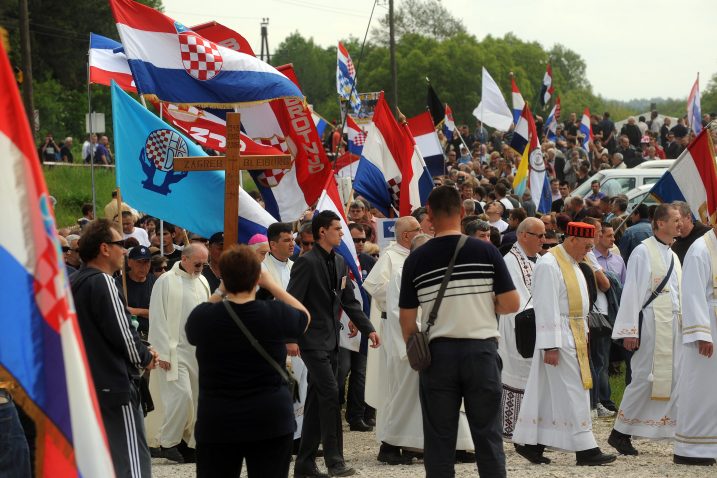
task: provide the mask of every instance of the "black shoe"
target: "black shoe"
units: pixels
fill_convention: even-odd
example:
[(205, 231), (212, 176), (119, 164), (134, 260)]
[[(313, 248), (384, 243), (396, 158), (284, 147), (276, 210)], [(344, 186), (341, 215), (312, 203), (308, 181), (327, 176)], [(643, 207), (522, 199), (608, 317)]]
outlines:
[(550, 464), (551, 460), (543, 455), (544, 447), (537, 445), (515, 445), (515, 449), (517, 453), (532, 463), (537, 464)]
[(673, 455), (673, 463), (681, 465), (706, 466), (712, 466), (717, 464), (716, 460), (712, 458), (705, 458), (689, 457), (677, 455)]
[(349, 467), (344, 463), (340, 463), (328, 468), (328, 473), (330, 477), (343, 477), (355, 475), (356, 472), (354, 468)]
[(184, 458), (178, 449), (178, 446), (167, 448), (161, 447), (161, 457), (179, 463), (184, 463)]
[(613, 429), (608, 439), (608, 444), (617, 450), (622, 455), (636, 456), (639, 454), (637, 450), (632, 445), (630, 436), (621, 433)]
[(365, 416), (363, 422), (369, 426), (374, 427), (376, 426), (376, 422), (375, 418), (367, 418)]
[(302, 470), (297, 466), (295, 466), (294, 474), (294, 478), (329, 478), (329, 475), (320, 471), (314, 463), (313, 468), (310, 467), (306, 469)]
[(616, 405), (613, 403), (609, 401), (604, 401), (606, 402), (601, 402), (604, 407), (608, 410), (613, 412), (617, 412), (618, 411)]
[(468, 463), (476, 463), (476, 457), (475, 453), (464, 450), (457, 450), (455, 454), (455, 464)]
[(616, 459), (616, 455), (602, 453), (599, 448), (576, 452), (576, 466), (598, 466), (614, 462)]
[(153, 458), (162, 458), (162, 452), (160, 447), (151, 447), (149, 448), (150, 456)]
[(178, 446), (177, 444), (177, 449), (181, 454), (184, 460), (184, 463), (196, 463), (196, 450), (188, 446), (183, 439)]
[(411, 451), (404, 449), (401, 450), (402, 455), (406, 460), (408, 463), (406, 464), (410, 464), (414, 458), (417, 460), (423, 460), (424, 456), (423, 452)]
[(367, 432), (373, 431), (373, 427), (368, 425), (362, 420), (358, 420), (349, 424), (349, 427), (350, 431)]
[(385, 463), (389, 465), (397, 465), (410, 464), (413, 458), (404, 456), (400, 448), (396, 446), (390, 445), (382, 442), (377, 458), (378, 461)]

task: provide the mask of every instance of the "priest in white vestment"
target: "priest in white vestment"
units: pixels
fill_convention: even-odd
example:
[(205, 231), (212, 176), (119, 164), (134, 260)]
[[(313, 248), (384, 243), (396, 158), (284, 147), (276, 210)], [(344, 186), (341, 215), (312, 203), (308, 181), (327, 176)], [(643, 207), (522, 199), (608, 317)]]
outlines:
[(713, 229), (695, 241), (685, 256), (682, 285), (683, 311), (683, 341), (678, 388), (679, 398), (673, 460), (675, 464), (698, 465), (715, 465), (717, 457), (717, 385), (715, 381), (717, 374), (717, 358), (714, 354), (714, 343), (717, 337), (717, 237)]
[[(377, 421), (376, 434), (379, 441), (401, 448), (405, 459), (410, 456), (405, 449), (424, 450), (424, 440), (422, 414), (419, 396), (419, 375), (409, 364), (399, 319), (399, 300), (402, 271), (402, 266), (393, 275), (387, 287), (386, 296), (387, 315), (383, 329), (383, 345), (386, 349), (385, 376), (386, 387), (383, 392), (385, 397), (382, 407), (377, 410)], [(474, 446), (465, 412), (460, 411), (456, 450), (473, 450)], [(424, 243), (431, 237), (423, 233), (415, 239)], [(416, 320), (420, 331), (420, 319)], [(410, 463), (410, 459), (401, 460), (406, 463)]]
[[(262, 263), (262, 269), (269, 273), (278, 284), (286, 291), (290, 278), (290, 273), (294, 262), (289, 259), (294, 250), (294, 242), (291, 225), (286, 223), (275, 223), (269, 226), (267, 233), (269, 248), (269, 252)], [(287, 343), (287, 367), (298, 384), (298, 401), (294, 402), (294, 413), (297, 427), (294, 436), (295, 441), (301, 438), (303, 424), (304, 408), (308, 386), (308, 371), (300, 355), (298, 343)]]
[(147, 426), (148, 441), (153, 444), (160, 443), (162, 457), (181, 462), (186, 459), (185, 448), (177, 448), (182, 440), (190, 448), (194, 446), (194, 428), (198, 395), (198, 366), (195, 354), (195, 347), (188, 343), (185, 332), (186, 321), (191, 311), (198, 305), (208, 300), (211, 294), (207, 281), (202, 275), (202, 270), (208, 259), (208, 251), (202, 244), (192, 244), (183, 249), (180, 261), (158, 279), (152, 290), (149, 313), (149, 341), (159, 354), (158, 368), (151, 375), (152, 395), (162, 403), (150, 414)]
[[(382, 336), (382, 329), (386, 318), (387, 304), (387, 292), (390, 279), (395, 272), (402, 267), (405, 260), (410, 253), (411, 241), (420, 231), (420, 225), (414, 217), (406, 216), (398, 219), (395, 224), (395, 232), (396, 242), (393, 242), (384, 250), (363, 283), (363, 287), (371, 297), (371, 311), (370, 316), (371, 322), (378, 334)], [(386, 354), (383, 348), (377, 349), (369, 349), (367, 363), (365, 394), (365, 402), (378, 411), (383, 405), (386, 397), (385, 392), (387, 388), (386, 379)], [(379, 452), (379, 460), (388, 463), (401, 463), (407, 461), (402, 458), (400, 448), (392, 444), (383, 443)]]
[[(653, 222), (654, 236), (646, 239), (633, 250), (627, 265), (627, 273), (620, 306), (613, 329), (612, 339), (622, 339), (625, 349), (634, 352), (631, 358), (632, 379), (625, 389), (608, 443), (624, 455), (638, 455), (631, 441), (632, 436), (654, 439), (673, 439), (677, 420), (677, 384), (681, 346), (681, 310), (680, 299), (681, 263), (669, 246), (680, 233), (680, 211), (672, 204), (661, 204), (654, 213)], [(661, 291), (645, 308), (644, 305), (662, 283), (673, 263), (673, 268)], [(639, 318), (641, 310), (643, 318), (641, 325)]]
[[(532, 359), (522, 357), (516, 348), (515, 327), (515, 317), (516, 313), (499, 315), (499, 326), (500, 338), (498, 351), (503, 363), (502, 377), (503, 393), (502, 397), (503, 415), (503, 436), (507, 439), (511, 439), (520, 408), (529, 374)], [(518, 312), (533, 308), (532, 292), (531, 292), (534, 267), (545, 236), (545, 224), (539, 219), (531, 217), (526, 219), (519, 224), (516, 231), (517, 241), (503, 258), (520, 298), (520, 306)]]
[(615, 455), (604, 454), (597, 445), (592, 429), (589, 392), (592, 384), (587, 343), (588, 328), (586, 318), (589, 306), (587, 283), (578, 264), (593, 247), (595, 227), (581, 222), (572, 222), (567, 225), (565, 242), (538, 259), (534, 272), (532, 289), (536, 323), (536, 342), (530, 372), (513, 437), (517, 453), (534, 463), (551, 463), (543, 454), (545, 446), (576, 452), (576, 464), (588, 466), (610, 463), (616, 459)]

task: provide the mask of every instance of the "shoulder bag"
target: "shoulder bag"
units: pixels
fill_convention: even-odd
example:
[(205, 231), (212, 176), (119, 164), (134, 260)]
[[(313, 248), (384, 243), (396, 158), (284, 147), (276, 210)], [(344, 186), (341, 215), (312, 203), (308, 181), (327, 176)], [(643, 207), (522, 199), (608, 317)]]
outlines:
[(423, 370), (429, 367), (431, 363), (431, 356), (429, 348), (429, 330), (434, 324), (449, 281), (452, 274), (457, 256), (459, 252), (465, 244), (468, 238), (465, 234), (460, 236), (456, 248), (447, 268), (437, 295), (430, 313), (426, 330), (422, 332), (420, 331), (410, 336), (407, 342), (406, 347), (407, 356), (409, 363), (414, 370), (419, 371)]
[(295, 402), (299, 401), (298, 398), (298, 386), (297, 382), (292, 375), (288, 373), (286, 369), (277, 363), (251, 333), (232, 308), (228, 301), (224, 298), (223, 302), (226, 309), (230, 316), (234, 321), (253, 347), (271, 367), (275, 369), (289, 390), (290, 394)]
[(536, 328), (534, 308), (526, 308), (532, 297), (531, 296), (526, 304), (526, 306), (522, 311), (515, 315), (514, 322), (515, 337), (516, 343), (516, 348), (522, 357), (527, 359), (533, 357), (536, 341)]

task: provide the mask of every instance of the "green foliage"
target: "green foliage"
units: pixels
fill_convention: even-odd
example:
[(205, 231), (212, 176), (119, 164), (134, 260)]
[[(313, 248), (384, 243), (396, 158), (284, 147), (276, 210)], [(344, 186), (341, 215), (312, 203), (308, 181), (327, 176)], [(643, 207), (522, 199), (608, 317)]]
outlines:
[(701, 109), (703, 113), (708, 113), (717, 112), (717, 73), (712, 76), (706, 88), (701, 96)]
[[(397, 41), (407, 34), (420, 35), (437, 40), (445, 40), (457, 34), (468, 32), (461, 20), (451, 15), (450, 11), (443, 6), (440, 0), (404, 0), (394, 11), (395, 37)], [(388, 13), (379, 20), (379, 26), (372, 30), (372, 39), (376, 44), (389, 45), (389, 19)]]
[[(76, 220), (82, 216), (81, 211), (82, 204), (92, 203), (92, 192), (91, 169), (86, 167), (50, 166), (45, 165), (43, 170), (49, 193), (57, 199), (55, 210), (56, 223), (58, 228), (76, 225)], [(95, 170), (95, 178), (98, 218), (103, 216), (103, 208), (111, 199), (111, 193), (115, 188), (115, 169), (98, 167)]]

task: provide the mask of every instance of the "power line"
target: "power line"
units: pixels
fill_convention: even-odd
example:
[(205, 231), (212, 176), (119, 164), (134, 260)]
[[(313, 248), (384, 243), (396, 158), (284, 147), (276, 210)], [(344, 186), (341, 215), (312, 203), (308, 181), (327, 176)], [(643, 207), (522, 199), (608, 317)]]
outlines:
[(304, 1), (298, 0), (274, 0), (277, 2), (316, 10), (321, 11), (343, 15), (350, 16), (355, 16), (366, 17), (365, 12), (355, 10), (338, 8), (326, 5), (322, 5)]

